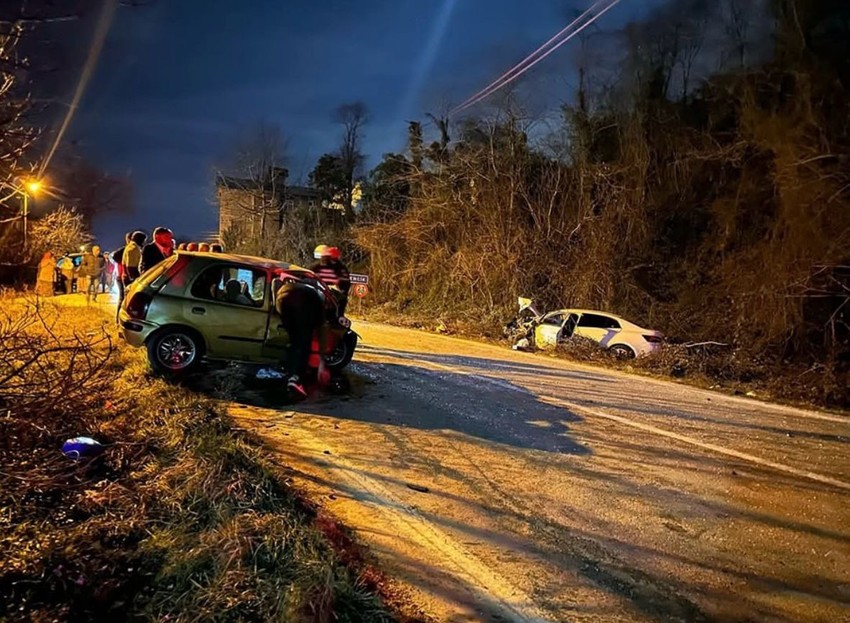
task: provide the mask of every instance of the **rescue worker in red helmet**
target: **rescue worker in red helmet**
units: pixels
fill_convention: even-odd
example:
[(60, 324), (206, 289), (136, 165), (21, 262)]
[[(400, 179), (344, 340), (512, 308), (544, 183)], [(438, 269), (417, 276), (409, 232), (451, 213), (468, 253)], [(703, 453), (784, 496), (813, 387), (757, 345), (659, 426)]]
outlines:
[(314, 257), (320, 261), (311, 268), (320, 280), (332, 290), (337, 301), (338, 307), (338, 313), (340, 317), (344, 316), (350, 287), (350, 277), (348, 269), (341, 261), (341, 253), (338, 248), (320, 244), (314, 251)]

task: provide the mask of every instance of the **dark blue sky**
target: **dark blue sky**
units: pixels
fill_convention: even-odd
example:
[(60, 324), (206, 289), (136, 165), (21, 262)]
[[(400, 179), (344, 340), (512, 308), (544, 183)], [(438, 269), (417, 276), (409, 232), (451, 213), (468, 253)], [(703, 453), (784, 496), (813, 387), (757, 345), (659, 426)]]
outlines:
[[(212, 173), (215, 164), (225, 161), (237, 135), (262, 122), (280, 125), (288, 141), (287, 155), (292, 177), (306, 176), (319, 155), (336, 147), (338, 130), (332, 123), (331, 112), (342, 103), (361, 99), (369, 108), (371, 119), (363, 147), (372, 165), (384, 152), (403, 149), (407, 120), (461, 101), (562, 28), (588, 0), (253, 0), (158, 0), (152, 7), (119, 10), (96, 72), (69, 135), (97, 164), (116, 174), (129, 174), (135, 188), (135, 213), (103, 217), (94, 226), (104, 243), (130, 228), (166, 225), (183, 234), (196, 236), (215, 229), (217, 221)], [(569, 44), (541, 64), (532, 83), (544, 99), (554, 102), (569, 98), (572, 54)], [(647, 7), (645, 0), (625, 0), (600, 21), (604, 29), (615, 29)]]

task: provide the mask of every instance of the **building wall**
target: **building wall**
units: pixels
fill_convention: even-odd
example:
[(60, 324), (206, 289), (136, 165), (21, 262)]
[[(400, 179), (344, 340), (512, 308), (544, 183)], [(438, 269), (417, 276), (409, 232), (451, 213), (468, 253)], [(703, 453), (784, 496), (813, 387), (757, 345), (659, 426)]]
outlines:
[[(219, 187), (217, 191), (219, 207), (219, 230), (220, 234), (228, 230), (236, 223), (246, 224), (252, 234), (258, 234), (260, 228), (264, 225), (266, 235), (276, 233), (278, 226), (278, 221), (272, 198), (266, 198), (261, 194), (242, 189)], [(262, 205), (266, 205), (265, 212)]]
[[(219, 231), (220, 235), (232, 227), (234, 223), (245, 223), (252, 234), (258, 234), (263, 216), (260, 204), (265, 203), (270, 207), (274, 205), (270, 198), (264, 201), (262, 194), (239, 188), (229, 188), (220, 186), (217, 190), (219, 209)], [(301, 194), (292, 194), (283, 203), (280, 209), (287, 210), (295, 209), (302, 210), (312, 210), (321, 208), (318, 198)], [(280, 221), (275, 209), (271, 209), (266, 212), (264, 225), (265, 235), (275, 235), (279, 232)]]

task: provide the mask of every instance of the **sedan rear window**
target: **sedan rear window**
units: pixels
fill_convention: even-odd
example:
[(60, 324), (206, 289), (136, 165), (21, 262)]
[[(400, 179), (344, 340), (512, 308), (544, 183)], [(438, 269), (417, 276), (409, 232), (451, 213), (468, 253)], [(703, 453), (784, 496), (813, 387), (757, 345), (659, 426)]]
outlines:
[(613, 318), (599, 314), (593, 314), (585, 313), (581, 315), (578, 325), (580, 327), (587, 328), (610, 329), (620, 329), (621, 327), (619, 322)]

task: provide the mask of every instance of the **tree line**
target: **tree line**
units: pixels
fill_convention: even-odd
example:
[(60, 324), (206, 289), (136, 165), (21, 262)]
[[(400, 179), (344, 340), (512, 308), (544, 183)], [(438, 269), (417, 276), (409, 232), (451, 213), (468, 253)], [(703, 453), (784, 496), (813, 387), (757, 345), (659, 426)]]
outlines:
[[(350, 255), (362, 261), (372, 275), (377, 300), (412, 315), (461, 319), (496, 328), (513, 310), (518, 295), (533, 296), (543, 307), (566, 306), (608, 309), (681, 340), (712, 340), (731, 344), (730, 357), (778, 366), (793, 365), (831, 401), (846, 401), (850, 358), (850, 6), (838, 0), (681, 0), (667, 3), (617, 33), (592, 33), (579, 43), (576, 93), (559, 109), (556, 123), (530, 118), (521, 93), (507, 94), (487, 111), (455, 121), (433, 116), (428, 123), (410, 122), (406, 154), (387, 154), (365, 178), (362, 211), (325, 226), (316, 221), (295, 254), (329, 234), (345, 241)], [(310, 179), (331, 197), (345, 197), (362, 155), (342, 149), (321, 159)], [(363, 126), (343, 126), (345, 137)], [(295, 220), (288, 229), (303, 231)]]

